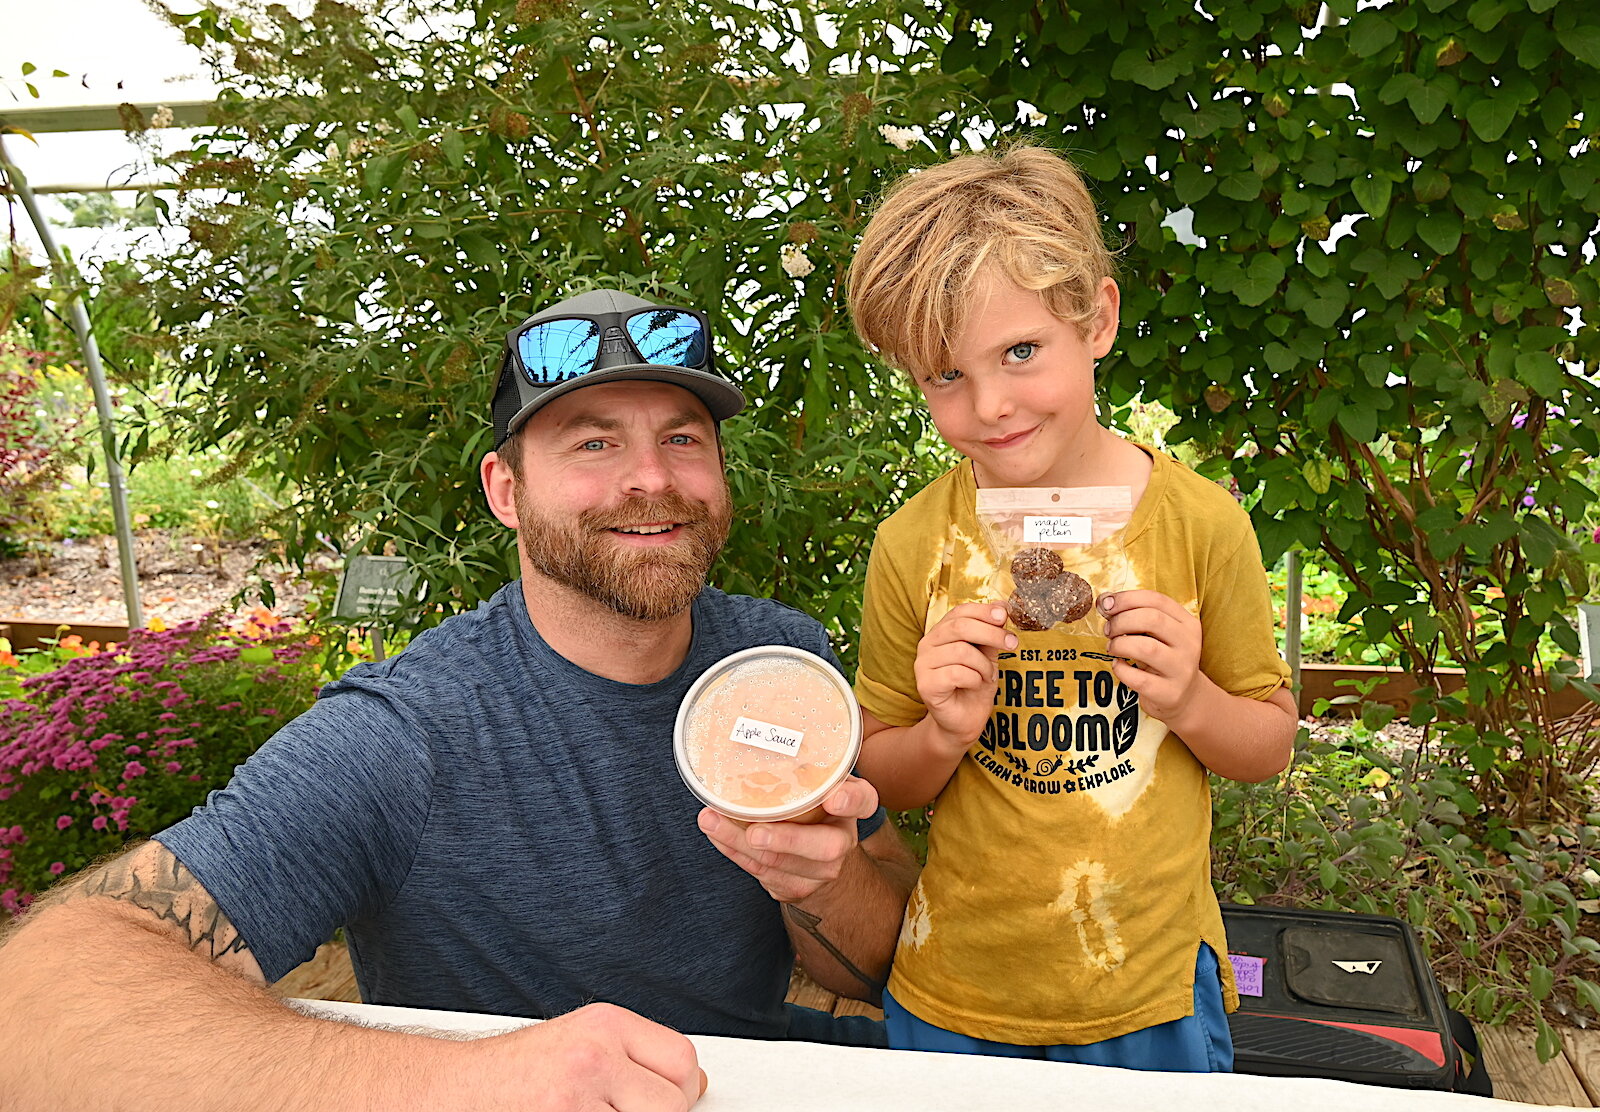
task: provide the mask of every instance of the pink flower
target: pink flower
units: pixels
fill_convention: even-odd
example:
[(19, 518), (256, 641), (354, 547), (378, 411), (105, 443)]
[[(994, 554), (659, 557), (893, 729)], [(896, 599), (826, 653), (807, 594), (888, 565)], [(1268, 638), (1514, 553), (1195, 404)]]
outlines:
[(56, 828), (59, 830), (64, 830), (70, 827), (73, 823), (72, 817), (68, 815), (61, 815), (56, 821)]
[(104, 816), (96, 816), (92, 821), (91, 825), (94, 830), (99, 831), (103, 831), (107, 825), (107, 818)]
[(55, 875), (60, 875), (65, 871), (65, 867), (64, 863), (59, 861), (52, 863), (49, 867), (49, 871)]
[(177, 761), (170, 761), (164, 766), (165, 770), (168, 774), (174, 774), (180, 771), (183, 767), (181, 763)]
[(124, 780), (130, 780), (146, 774), (147, 770), (144, 766), (137, 761), (130, 761), (126, 766), (124, 772)]
[(127, 745), (124, 751), (126, 755), (133, 756), (141, 755), (142, 751), (141, 747), (137, 745)]

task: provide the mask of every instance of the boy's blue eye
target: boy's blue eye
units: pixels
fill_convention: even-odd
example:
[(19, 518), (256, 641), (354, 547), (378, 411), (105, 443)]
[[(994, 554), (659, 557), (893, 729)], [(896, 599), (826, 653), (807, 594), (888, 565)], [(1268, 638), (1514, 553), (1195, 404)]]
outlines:
[(955, 368), (950, 368), (945, 370), (935, 372), (929, 376), (929, 381), (935, 384), (948, 384), (953, 382), (960, 378), (963, 372)]
[(1024, 342), (1015, 345), (1008, 350), (1007, 355), (1015, 358), (1016, 362), (1024, 362), (1032, 358), (1037, 349), (1037, 344), (1030, 342)]

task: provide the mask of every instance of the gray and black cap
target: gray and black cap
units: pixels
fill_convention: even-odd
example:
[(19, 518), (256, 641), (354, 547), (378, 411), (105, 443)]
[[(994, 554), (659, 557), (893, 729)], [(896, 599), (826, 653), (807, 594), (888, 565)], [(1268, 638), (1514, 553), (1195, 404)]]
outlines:
[[(496, 450), (543, 405), (574, 390), (592, 385), (620, 381), (659, 381), (681, 386), (696, 395), (719, 422), (740, 412), (746, 403), (743, 393), (717, 371), (714, 349), (704, 314), (689, 310), (675, 310), (621, 291), (600, 288), (568, 299), (537, 312), (508, 333), (501, 354), (498, 383), (493, 402), (493, 418)], [(592, 323), (592, 333), (585, 338), (597, 349), (594, 357), (560, 375), (541, 374), (527, 368), (516, 345), (533, 326), (563, 319)], [(686, 359), (693, 367), (644, 361), (639, 344), (630, 335), (630, 323), (648, 310), (692, 315), (704, 330), (703, 355)]]

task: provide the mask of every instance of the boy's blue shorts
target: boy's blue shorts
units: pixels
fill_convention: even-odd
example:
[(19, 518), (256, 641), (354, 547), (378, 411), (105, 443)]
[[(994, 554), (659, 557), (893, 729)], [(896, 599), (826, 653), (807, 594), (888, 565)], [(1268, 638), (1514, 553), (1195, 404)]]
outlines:
[(1019, 1045), (990, 1041), (954, 1033), (925, 1022), (905, 1010), (885, 991), (883, 999), (889, 1046), (894, 1049), (993, 1055), (1173, 1072), (1232, 1072), (1233, 1050), (1222, 993), (1217, 958), (1209, 946), (1202, 943), (1196, 961), (1193, 1015), (1109, 1039), (1084, 1045)]

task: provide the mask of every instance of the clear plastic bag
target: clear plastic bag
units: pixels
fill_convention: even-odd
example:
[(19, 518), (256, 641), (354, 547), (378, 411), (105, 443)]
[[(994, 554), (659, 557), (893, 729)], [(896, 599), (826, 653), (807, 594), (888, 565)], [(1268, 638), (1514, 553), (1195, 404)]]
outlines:
[(1001, 602), (1008, 610), (1008, 625), (1022, 632), (1053, 630), (1099, 635), (1099, 623), (1092, 624), (1096, 601), (1102, 595), (1139, 586), (1122, 543), (1122, 531), (1132, 517), (1134, 502), (1130, 487), (986, 488), (977, 491), (977, 515), (997, 564), (986, 586), (989, 597)]

